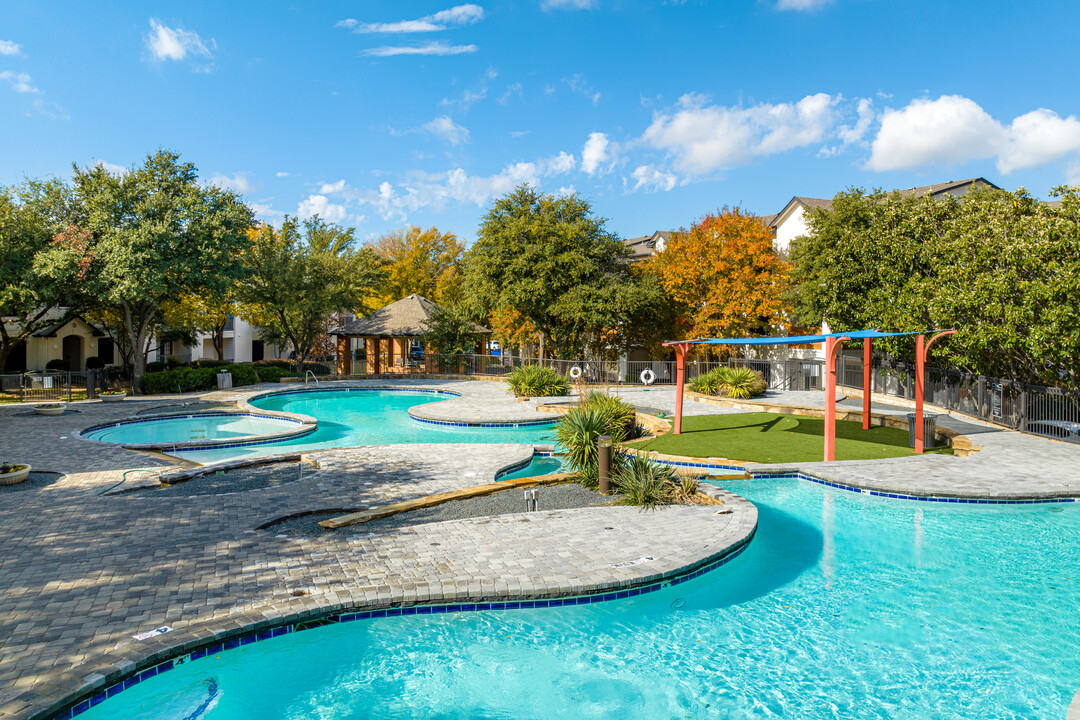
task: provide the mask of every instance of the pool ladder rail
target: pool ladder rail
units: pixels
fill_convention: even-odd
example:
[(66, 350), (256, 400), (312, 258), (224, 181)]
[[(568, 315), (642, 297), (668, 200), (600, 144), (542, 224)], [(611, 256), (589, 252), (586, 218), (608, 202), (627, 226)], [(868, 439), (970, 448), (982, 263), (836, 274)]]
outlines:
[(319, 382), (318, 378), (315, 375), (312, 370), (307, 370), (304, 377), (305, 385), (306, 387), (308, 384), (308, 375), (315, 381), (316, 386), (318, 386)]

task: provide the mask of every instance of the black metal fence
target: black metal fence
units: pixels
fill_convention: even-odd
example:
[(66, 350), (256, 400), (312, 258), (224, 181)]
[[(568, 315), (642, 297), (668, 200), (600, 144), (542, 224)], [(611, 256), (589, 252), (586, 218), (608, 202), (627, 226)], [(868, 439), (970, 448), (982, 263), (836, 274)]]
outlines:
[[(1038, 435), (1080, 443), (1080, 392), (1005, 380), (953, 370), (927, 367), (923, 394), (926, 403), (975, 417), (990, 423)], [(871, 371), (871, 386), (874, 393), (914, 401), (916, 366), (879, 357), (874, 359)], [(838, 385), (861, 389), (863, 384), (863, 360), (857, 357), (844, 356), (837, 359)]]
[(87, 399), (87, 373), (51, 370), (0, 375), (0, 397), (10, 402), (54, 402)]

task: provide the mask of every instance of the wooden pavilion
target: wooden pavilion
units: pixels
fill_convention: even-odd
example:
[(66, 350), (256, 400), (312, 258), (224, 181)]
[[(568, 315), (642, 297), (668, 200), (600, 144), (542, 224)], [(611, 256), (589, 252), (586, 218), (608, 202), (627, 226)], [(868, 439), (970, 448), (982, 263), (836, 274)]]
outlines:
[[(330, 333), (337, 338), (337, 371), (339, 375), (352, 375), (353, 339), (359, 339), (363, 344), (366, 356), (365, 374), (435, 372), (437, 364), (429, 348), (424, 348), (422, 363), (411, 359), (411, 349), (421, 342), (421, 337), (429, 330), (428, 323), (440, 306), (417, 294), (413, 294), (361, 318), (354, 319)], [(490, 330), (474, 324), (477, 340), (476, 353), (482, 355), (486, 336), (490, 334)]]

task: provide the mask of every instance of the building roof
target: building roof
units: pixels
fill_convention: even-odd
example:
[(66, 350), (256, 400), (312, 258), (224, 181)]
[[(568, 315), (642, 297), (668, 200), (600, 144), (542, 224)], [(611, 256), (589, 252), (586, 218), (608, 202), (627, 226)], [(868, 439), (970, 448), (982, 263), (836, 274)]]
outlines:
[[(981, 176), (967, 179), (891, 191), (906, 197), (922, 197), (927, 196), (934, 197), (981, 185), (996, 189), (1002, 189)], [(794, 196), (779, 213), (762, 219), (767, 226), (774, 229), (793, 212), (795, 208), (800, 206), (811, 209), (832, 210), (832, 199), (814, 198), (803, 196)]]
[[(412, 294), (363, 317), (355, 319), (332, 331), (332, 335), (343, 336), (414, 337), (420, 336), (429, 331), (428, 322), (436, 310), (442, 309), (438, 305), (417, 294)], [(476, 334), (488, 334), (489, 330), (474, 323), (473, 327)]]
[(105, 333), (80, 315), (76, 314), (65, 319), (61, 319), (55, 324), (41, 329), (32, 334), (35, 337), (56, 337), (59, 331), (66, 325), (75, 320), (79, 320), (91, 328), (93, 337), (103, 337)]
[(666, 242), (672, 235), (674, 231), (664, 231), (656, 231), (650, 235), (624, 239), (623, 242), (631, 249), (632, 253), (630, 258), (631, 262), (638, 262), (646, 259), (652, 256), (656, 249), (657, 242), (662, 239)]

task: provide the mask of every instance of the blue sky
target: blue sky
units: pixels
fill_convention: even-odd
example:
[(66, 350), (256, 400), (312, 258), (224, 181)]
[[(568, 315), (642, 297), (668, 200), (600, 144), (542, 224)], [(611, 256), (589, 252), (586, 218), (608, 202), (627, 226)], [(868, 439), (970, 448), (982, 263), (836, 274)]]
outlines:
[(1080, 88), (1074, 80), (1080, 52), (1070, 30), (1080, 25), (1080, 3), (946, 2), (863, 0), (509, 0), (463, 4), (443, 2), (253, 3), (7, 2), (0, 11), (0, 183), (11, 184), (26, 176), (70, 175), (71, 162), (130, 166), (161, 145), (197, 164), (203, 179), (239, 190), (265, 220), (314, 212), (356, 228), (364, 239), (409, 224), (436, 225), (471, 242), (485, 207), (519, 182), (531, 181), (546, 191), (583, 193), (622, 237), (682, 226), (717, 207), (738, 205), (757, 213), (777, 212), (793, 195), (828, 197), (848, 186), (899, 188), (981, 175), (1010, 190), (1023, 185), (1042, 198), (1056, 184), (1080, 184)]

